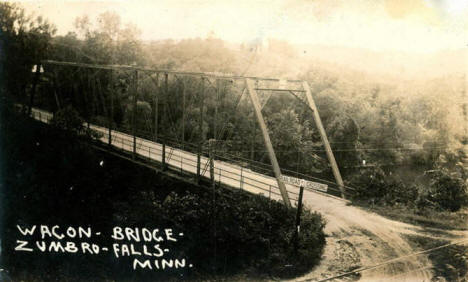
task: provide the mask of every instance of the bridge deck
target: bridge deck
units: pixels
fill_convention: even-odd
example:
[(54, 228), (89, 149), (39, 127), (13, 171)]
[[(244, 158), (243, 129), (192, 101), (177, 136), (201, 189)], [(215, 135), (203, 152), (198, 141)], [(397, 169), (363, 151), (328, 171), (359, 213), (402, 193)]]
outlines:
[[(221, 184), (250, 192), (256, 194), (260, 194), (274, 200), (283, 201), (275, 178), (267, 175), (256, 172), (238, 165), (214, 159), (214, 167), (215, 181)], [(166, 164), (173, 168), (185, 173), (196, 175), (197, 171), (197, 155), (193, 153), (177, 148), (166, 145)], [(163, 151), (162, 144), (142, 138), (136, 136), (136, 154), (145, 158), (162, 163), (162, 159)], [(111, 130), (111, 145), (116, 148), (131, 153), (133, 152), (133, 136), (116, 130)], [(47, 123), (52, 119), (52, 113), (37, 108), (33, 108), (31, 114), (33, 118), (42, 122)], [(291, 184), (286, 184), (287, 191), (292, 205), (297, 204), (299, 187)], [(202, 177), (210, 179), (209, 164), (209, 157), (201, 156), (200, 161), (201, 165), (200, 173)], [(89, 128), (103, 134), (98, 140), (105, 144), (109, 144), (108, 135), (108, 128), (90, 124)]]

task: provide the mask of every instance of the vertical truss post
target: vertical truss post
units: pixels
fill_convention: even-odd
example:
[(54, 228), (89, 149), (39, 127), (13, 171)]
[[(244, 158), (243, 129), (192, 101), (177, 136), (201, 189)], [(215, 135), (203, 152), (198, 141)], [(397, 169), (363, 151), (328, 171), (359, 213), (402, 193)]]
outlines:
[(214, 145), (215, 141), (214, 139), (210, 139), (209, 142), (209, 153), (210, 171), (210, 177), (213, 189), (215, 188), (215, 183), (214, 166)]
[(250, 159), (253, 160), (254, 160), (255, 144), (256, 138), (256, 134), (257, 122), (256, 124), (254, 120), (252, 120), (252, 134), (251, 138), (250, 153)]
[(323, 143), (326, 151), (327, 157), (330, 163), (336, 182), (340, 189), (342, 198), (345, 198), (345, 190), (343, 181), (337, 164), (335, 159), (327, 137), (326, 132), (321, 121), (321, 119), (311, 93), (310, 88), (307, 81), (303, 81), (303, 87), (309, 106), (313, 112), (314, 118), (315, 123), (318, 129)]
[(87, 111), (87, 125), (88, 129), (90, 128), (90, 124), (92, 117), (94, 113), (94, 102), (93, 104), (94, 98), (94, 89), (91, 84), (90, 71), (88, 68), (85, 68), (86, 76), (87, 87), (86, 90), (86, 95), (87, 97), (90, 92), (91, 94), (91, 101), (88, 102), (88, 104), (91, 104), (91, 107), (86, 107)]
[(201, 85), (200, 110), (199, 125), (200, 139), (198, 143), (197, 164), (197, 182), (200, 183), (200, 177), (201, 163), (202, 145), (204, 136), (203, 133), (203, 122), (204, 102), (204, 77), (202, 77), (201, 80)]
[(287, 208), (291, 208), (291, 204), (289, 198), (285, 185), (282, 180), (282, 177), (280, 168), (273, 148), (266, 125), (262, 115), (260, 102), (255, 89), (251, 80), (246, 77), (246, 83), (249, 94), (252, 102), (257, 120), (262, 132), (263, 137), (266, 148), (268, 152), (269, 156), (281, 195), (285, 204)]
[(181, 131), (182, 149), (184, 148), (185, 136), (185, 128), (186, 110), (186, 89), (185, 80), (182, 80), (183, 93), (181, 94), (183, 95), (182, 100), (182, 126)]
[(108, 140), (108, 144), (111, 145), (112, 145), (112, 135), (113, 115), (113, 103), (114, 105), (113, 96), (114, 96), (113, 91), (114, 75), (114, 71), (112, 70), (110, 70), (110, 80), (108, 90), (109, 88), (110, 102), (110, 109), (109, 113), (108, 135), (109, 135)]
[(133, 159), (135, 159), (136, 155), (136, 120), (137, 106), (138, 86), (138, 70), (135, 70), (134, 74), (133, 83), (133, 102), (132, 121), (132, 125), (133, 145)]
[(154, 141), (157, 142), (158, 140), (158, 111), (159, 101), (158, 97), (159, 93), (159, 73), (157, 73), (156, 82), (156, 93), (154, 96), (154, 104), (153, 109), (154, 107)]
[(40, 69), (43, 67), (39, 64), (37, 64), (36, 67), (35, 76), (34, 74), (32, 89), (30, 96), (30, 98), (28, 110), (28, 116), (30, 116), (32, 111), (33, 103), (34, 105), (34, 100), (36, 89), (36, 87), (38, 83), (40, 75)]
[(218, 113), (218, 107), (219, 95), (220, 83), (219, 79), (216, 79), (216, 88), (215, 105), (214, 119), (213, 132), (214, 138), (216, 141), (218, 137), (217, 134), (217, 129), (218, 123), (217, 125)]
[[(164, 99), (166, 99), (163, 103), (164, 107), (163, 109), (163, 113), (161, 122), (164, 130), (167, 130), (167, 126), (166, 122), (167, 118), (165, 116), (167, 112), (167, 103), (168, 87), (168, 73), (164, 73)], [(162, 171), (166, 170), (166, 137), (165, 139), (166, 134), (164, 134), (164, 138), (162, 138)]]
[(55, 70), (53, 70), (53, 79), (54, 95), (57, 107), (57, 110), (60, 110), (61, 108), (60, 102), (59, 99), (57, 92), (58, 85), (57, 80), (57, 75)]

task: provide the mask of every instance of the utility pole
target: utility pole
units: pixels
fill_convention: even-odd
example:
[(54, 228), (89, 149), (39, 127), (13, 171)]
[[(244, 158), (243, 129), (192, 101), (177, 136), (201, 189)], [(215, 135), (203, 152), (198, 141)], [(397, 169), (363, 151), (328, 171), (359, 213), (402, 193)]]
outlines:
[(295, 230), (294, 237), (294, 249), (296, 253), (298, 249), (299, 234), (300, 232), (300, 225), (302, 209), (302, 205), (303, 193), (304, 187), (302, 186), (300, 186), (300, 191), (299, 195), (297, 211), (296, 216)]

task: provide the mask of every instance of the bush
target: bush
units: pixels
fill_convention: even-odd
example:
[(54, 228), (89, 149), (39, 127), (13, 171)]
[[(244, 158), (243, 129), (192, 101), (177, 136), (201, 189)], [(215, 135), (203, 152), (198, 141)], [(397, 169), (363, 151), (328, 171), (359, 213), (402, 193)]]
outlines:
[(159, 218), (160, 225), (172, 226), (176, 229), (182, 230), (187, 234), (186, 241), (180, 246), (179, 255), (185, 255), (197, 264), (197, 271), (201, 274), (216, 273), (225, 275), (234, 274), (240, 271), (255, 275), (296, 276), (309, 270), (319, 262), (325, 240), (323, 229), (325, 224), (320, 214), (311, 212), (307, 210), (303, 212), (300, 236), (298, 240), (298, 252), (294, 253), (292, 240), (294, 232), (295, 210), (288, 210), (283, 204), (269, 200), (261, 196), (247, 195), (243, 193), (217, 190), (215, 194), (208, 192), (197, 194), (187, 191), (180, 193), (171, 192), (164, 200), (154, 201), (143, 201), (148, 197), (145, 193), (141, 193), (132, 200), (146, 205), (140, 209), (146, 211), (144, 215), (137, 213), (132, 209), (125, 210), (127, 224), (141, 225), (144, 218)]
[(89, 137), (95, 139), (100, 139), (103, 135), (102, 133), (85, 127), (85, 122), (83, 118), (79, 114), (72, 106), (69, 105), (64, 108), (56, 112), (50, 122), (51, 128), (61, 131), (66, 131), (58, 133), (51, 132), (55, 137), (67, 135), (72, 135), (65, 138), (85, 137)]
[(51, 126), (77, 134), (83, 133), (84, 128), (83, 124), (84, 120), (80, 116), (78, 112), (71, 106), (66, 107), (57, 111), (54, 115), (50, 122)]
[(356, 187), (356, 192), (353, 197), (354, 200), (366, 201), (375, 204), (386, 204), (390, 205), (399, 204), (411, 204), (418, 198), (419, 188), (415, 185), (406, 185), (399, 177), (386, 173), (380, 167), (373, 167), (362, 171), (352, 177), (350, 181), (351, 186)]
[(351, 178), (350, 184), (357, 188), (353, 199), (359, 201), (363, 201), (374, 204), (383, 204), (390, 205), (401, 204), (423, 210), (427, 208), (450, 211), (457, 211), (463, 206), (468, 205), (468, 191), (466, 184), (460, 176), (454, 175), (443, 169), (433, 170), (428, 173), (430, 180), (429, 186), (415, 183), (408, 185), (404, 183), (396, 176), (385, 173), (382, 169), (376, 167), (362, 171)]
[(441, 169), (439, 170), (435, 170), (430, 172), (431, 181), (429, 191), (427, 195), (428, 199), (429, 200), (437, 205), (440, 209), (452, 211), (457, 211), (463, 206), (467, 205), (468, 201), (468, 192), (466, 184), (461, 177), (454, 175), (449, 174), (445, 169)]

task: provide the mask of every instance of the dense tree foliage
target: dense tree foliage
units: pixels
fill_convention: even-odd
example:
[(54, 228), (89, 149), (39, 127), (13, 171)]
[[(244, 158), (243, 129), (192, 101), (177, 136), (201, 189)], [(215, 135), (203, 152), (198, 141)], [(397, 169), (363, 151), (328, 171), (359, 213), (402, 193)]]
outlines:
[(5, 95), (14, 93), (18, 98), (25, 102), (27, 89), (32, 81), (32, 71), (33, 66), (49, 56), (50, 46), (50, 40), (56, 31), (55, 27), (46, 20), (41, 17), (33, 18), (25, 14), (24, 10), (16, 4), (7, 2), (1, 2), (0, 8), (0, 91)]
[[(21, 42), (34, 35), (43, 38), (41, 45), (53, 47), (32, 48), (38, 54), (33, 61), (40, 56), (58, 60), (103, 64), (137, 65), (169, 70), (210, 72), (220, 74), (248, 75), (303, 79), (309, 83), (337, 161), (347, 183), (352, 186), (362, 185), (352, 180), (383, 171), (386, 181), (395, 176), (408, 185), (431, 186), (430, 178), (423, 171), (446, 169), (456, 178), (466, 181), (467, 172), (462, 163), (464, 142), (463, 89), (463, 76), (453, 71), (442, 77), (420, 76), (411, 80), (393, 76), (373, 75), (309, 58), (285, 42), (271, 39), (266, 46), (255, 43), (239, 45), (222, 41), (212, 34), (205, 38), (143, 42), (139, 38), (139, 31), (134, 25), (122, 23), (118, 15), (106, 12), (94, 19), (82, 17), (75, 20), (75, 31), (63, 36), (51, 37), (54, 29), (40, 18), (29, 29), (3, 21), (4, 35), (16, 37), (12, 42)], [(248, 96), (242, 94), (243, 85), (227, 81), (205, 80), (203, 86), (199, 78), (171, 77), (166, 88), (163, 75), (141, 73), (135, 86), (135, 74), (127, 72), (113, 72), (85, 70), (78, 72), (50, 66), (46, 69), (41, 98), (37, 105), (53, 111), (58, 109), (56, 99), (64, 105), (72, 104), (85, 120), (131, 132), (135, 105), (137, 134), (153, 137), (157, 119), (159, 134), (178, 142), (184, 141), (193, 145), (192, 150), (212, 137), (218, 140), (215, 150), (219, 156), (234, 157), (253, 168), (257, 165), (268, 169), (269, 161), (260, 132), (255, 122)], [(333, 178), (320, 138), (309, 109), (289, 94), (278, 94), (260, 93), (260, 98), (265, 104), (263, 110), (281, 166), (287, 174), (302, 173), (333, 182)], [(24, 19), (19, 8), (10, 4), (2, 4), (9, 18)], [(18, 59), (26, 78), (31, 78), (30, 65)], [(26, 97), (24, 80), (17, 80), (16, 87)], [(132, 96), (137, 87), (138, 96), (136, 104)], [(57, 98), (49, 94), (55, 88)], [(186, 98), (185, 109), (182, 105), (184, 94)], [(111, 93), (114, 107), (110, 109)], [(18, 53), (31, 51), (21, 49)], [(9, 75), (15, 72), (3, 71)]]

